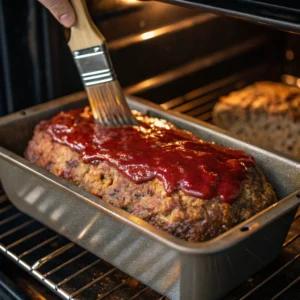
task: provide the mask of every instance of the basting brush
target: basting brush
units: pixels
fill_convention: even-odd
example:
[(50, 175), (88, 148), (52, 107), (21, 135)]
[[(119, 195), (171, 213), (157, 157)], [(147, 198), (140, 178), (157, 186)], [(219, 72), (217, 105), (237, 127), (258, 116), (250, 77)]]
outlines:
[(91, 19), (85, 0), (70, 0), (75, 10), (77, 19), (76, 23), (71, 29), (71, 36), (68, 44), (80, 74), (82, 82), (87, 93), (94, 117), (100, 124), (109, 126), (130, 125), (138, 124), (130, 110), (115, 73), (107, 49), (105, 39)]

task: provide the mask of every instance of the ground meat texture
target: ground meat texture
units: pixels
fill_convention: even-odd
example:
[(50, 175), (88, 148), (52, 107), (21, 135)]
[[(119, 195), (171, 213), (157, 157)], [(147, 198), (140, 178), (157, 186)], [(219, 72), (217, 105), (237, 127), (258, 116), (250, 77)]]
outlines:
[(180, 190), (170, 195), (167, 194), (162, 183), (156, 179), (137, 184), (127, 178), (103, 160), (88, 164), (82, 161), (79, 154), (69, 147), (53, 141), (52, 137), (39, 124), (35, 129), (34, 135), (25, 152), (25, 157), (31, 162), (46, 169), (52, 173), (71, 182), (97, 196), (103, 200), (132, 214), (148, 222), (157, 228), (164, 230), (177, 237), (192, 242), (202, 242), (213, 238), (217, 236), (276, 202), (276, 196), (270, 184), (268, 184), (260, 170), (256, 167), (250, 169), (250, 177), (243, 181), (242, 191), (237, 199), (231, 203), (226, 203), (216, 198), (207, 200), (186, 195)]

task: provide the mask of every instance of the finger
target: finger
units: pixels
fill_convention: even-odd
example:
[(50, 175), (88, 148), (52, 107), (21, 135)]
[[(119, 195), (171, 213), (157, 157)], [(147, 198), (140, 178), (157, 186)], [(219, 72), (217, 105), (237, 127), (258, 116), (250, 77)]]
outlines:
[(48, 9), (60, 23), (66, 27), (70, 27), (74, 24), (76, 19), (74, 10), (72, 6), (69, 1), (70, 0), (37, 0)]

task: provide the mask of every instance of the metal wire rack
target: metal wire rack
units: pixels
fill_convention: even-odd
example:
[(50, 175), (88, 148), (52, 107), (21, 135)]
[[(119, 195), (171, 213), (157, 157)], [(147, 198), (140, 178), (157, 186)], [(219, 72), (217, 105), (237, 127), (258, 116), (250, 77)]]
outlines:
[(161, 104), (162, 109), (167, 109), (179, 112), (193, 117), (199, 119), (203, 121), (211, 121), (212, 115), (212, 110), (214, 106), (220, 97), (227, 94), (233, 90), (242, 88), (253, 81), (266, 72), (266, 65), (259, 65), (261, 66), (256, 66), (245, 71), (240, 72), (221, 79), (210, 84), (205, 85), (201, 87), (190, 91), (186, 93)]
[(0, 197), (0, 251), (11, 259), (54, 292), (64, 299), (132, 299), (150, 299), (161, 300), (166, 299), (141, 283), (125, 274), (111, 265), (95, 256), (66, 239), (34, 220), (20, 212), (12, 205), (3, 193)]
[[(166, 300), (167, 298), (158, 294), (143, 284), (125, 274), (111, 265), (88, 252), (34, 220), (20, 212), (11, 204), (3, 193), (0, 197), (0, 251), (24, 269), (54, 292), (64, 299), (92, 299), (119, 300), (123, 299), (140, 300)], [(241, 299), (300, 299), (300, 209), (296, 216), (286, 241), (283, 246), (282, 255), (273, 263), (247, 281), (225, 298), (226, 300)]]

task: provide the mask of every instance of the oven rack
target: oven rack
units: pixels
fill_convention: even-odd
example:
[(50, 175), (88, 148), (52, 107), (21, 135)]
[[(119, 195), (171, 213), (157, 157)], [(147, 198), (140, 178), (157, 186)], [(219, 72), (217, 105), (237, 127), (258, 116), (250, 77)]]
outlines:
[[(212, 113), (214, 105), (216, 104), (219, 98), (235, 90), (239, 90), (256, 81), (263, 80), (270, 77), (270, 70), (266, 64), (257, 64), (245, 70), (239, 71), (209, 83), (196, 88), (187, 89), (186, 93), (181, 93), (170, 99), (164, 96), (164, 100), (159, 103), (162, 108), (166, 110), (170, 110), (185, 114), (200, 120), (207, 122), (212, 122)], [(140, 90), (137, 85), (132, 87), (131, 89), (125, 89), (125, 92), (138, 96), (145, 97), (143, 98), (154, 102), (158, 99), (148, 94), (143, 94), (143, 88), (156, 88), (155, 83), (160, 82), (162, 78), (152, 78), (153, 84), (149, 85), (146, 81), (141, 83)], [(176, 70), (169, 73), (167, 77), (176, 77)], [(282, 76), (281, 81), (286, 82), (286, 77)], [(184, 70), (184, 72), (189, 73), (189, 70)]]
[(255, 81), (264, 77), (267, 70), (266, 65), (260, 65), (232, 74), (231, 75), (198, 88), (192, 90), (182, 95), (176, 97), (161, 104), (162, 109), (170, 110), (185, 114), (203, 121), (210, 122), (212, 121), (212, 111), (219, 98), (235, 90), (240, 89)]
[[(220, 98), (236, 90), (239, 90), (253, 83), (261, 80), (265, 81), (270, 71), (265, 64), (260, 64), (243, 71), (234, 73), (229, 76), (223, 78), (195, 89), (190, 90), (187, 92), (162, 103), (160, 105), (163, 109), (175, 111), (195, 118), (206, 122), (213, 123), (212, 118), (213, 108)], [(300, 87), (299, 82), (299, 78), (288, 74), (282, 74), (279, 82), (292, 86)]]
[(156, 293), (146, 286), (125, 274), (111, 265), (102, 260), (54, 232), (33, 219), (25, 215), (19, 211), (12, 205), (3, 193), (0, 197), (0, 251), (24, 269), (51, 290), (64, 299), (126, 299), (135, 300), (142, 299), (165, 300), (166, 298)]
[[(167, 299), (136, 280), (54, 232), (48, 228), (17, 210), (9, 201), (3, 193), (0, 197), (0, 251), (20, 266), (63, 299), (110, 299), (163, 300)], [(277, 260), (247, 281), (225, 298), (226, 300), (241, 299), (300, 299), (300, 211), (299, 209), (286, 240), (282, 254)]]

